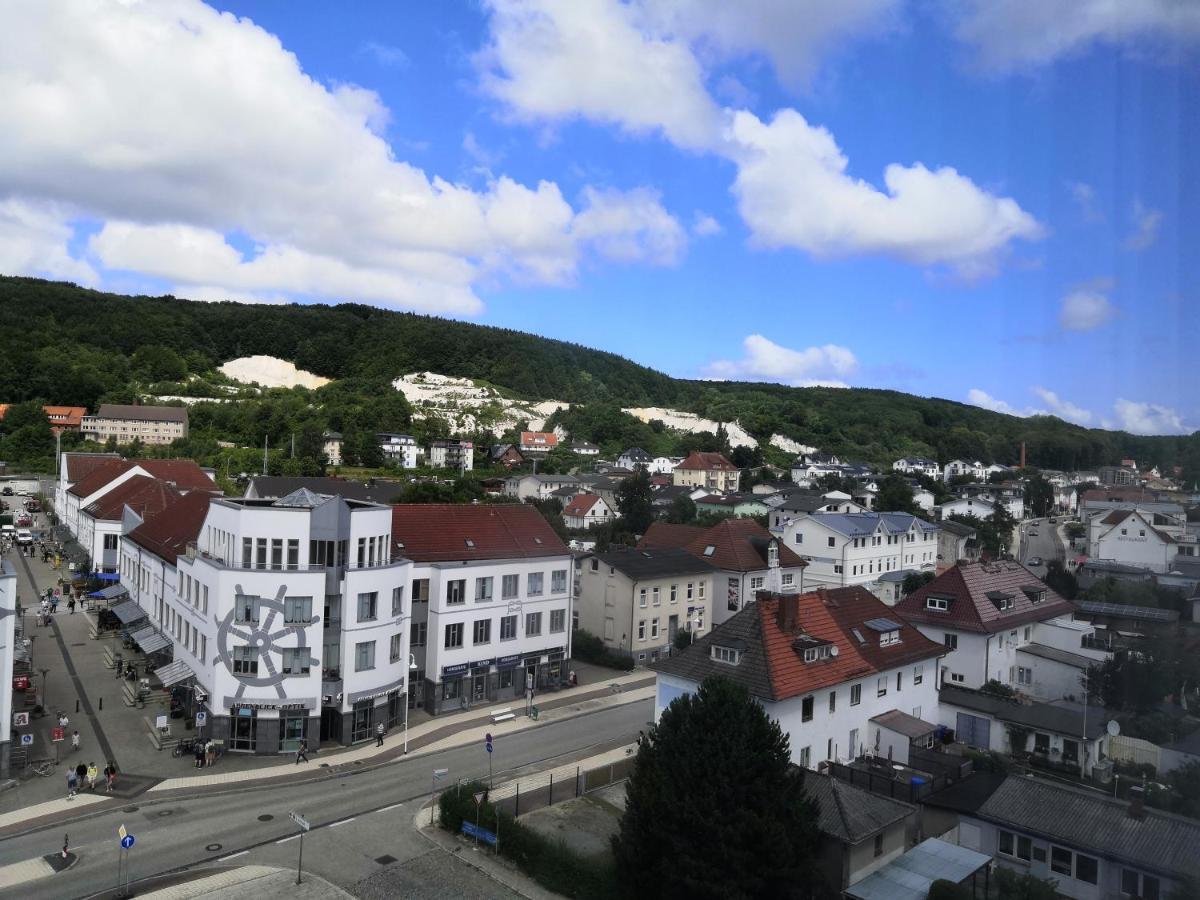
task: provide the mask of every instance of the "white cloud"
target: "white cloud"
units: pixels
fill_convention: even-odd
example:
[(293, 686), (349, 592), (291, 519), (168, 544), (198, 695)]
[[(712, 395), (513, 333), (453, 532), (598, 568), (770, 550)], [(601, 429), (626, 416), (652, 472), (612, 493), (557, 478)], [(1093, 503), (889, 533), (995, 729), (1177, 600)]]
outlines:
[(973, 388), (967, 392), (967, 403), (996, 412), (1014, 415), (1025, 415), (1019, 412), (1006, 402), (992, 396), (981, 389)]
[(1147, 249), (1155, 243), (1157, 239), (1163, 216), (1162, 211), (1145, 207), (1140, 199), (1135, 199), (1132, 214), (1133, 231), (1128, 235), (1124, 243), (1125, 248), (1132, 251), (1141, 251)]
[[(307, 76), (277, 38), (245, 19), (218, 12), (195, 0), (101, 4), (78, 1), (8, 6), (0, 41), (0, 203), (15, 202), (57, 217), (37, 233), (58, 240), (37, 258), (65, 260), (71, 219), (82, 216), (106, 223), (89, 247), (103, 265), (157, 275), (175, 284), (267, 296), (280, 293), (375, 302), (423, 310), (468, 313), (481, 309), (473, 285), (496, 274), (564, 284), (574, 276), (585, 250), (573, 210), (552, 182), (529, 187), (502, 176), (476, 190), (446, 181), (397, 159), (381, 135), (389, 114), (375, 93), (353, 85), (323, 86)], [(683, 228), (644, 191), (633, 191), (622, 201), (639, 210), (642, 226), (631, 234), (625, 222), (613, 236), (629, 260), (639, 256), (627, 248), (643, 239), (650, 242), (640, 255), (658, 261)], [(245, 260), (223, 238), (234, 231), (246, 235), (262, 249)], [(604, 223), (586, 224), (587, 246), (605, 247)], [(7, 272), (43, 272), (47, 264), (19, 260)], [(609, 206), (620, 206), (621, 196), (609, 192)]]
[[(766, 124), (750, 112), (720, 108), (707, 89), (703, 61), (760, 52), (792, 76), (806, 69), (819, 45), (878, 21), (897, 4), (862, 0), (840, 4), (755, 2), (756, 15), (742, 6), (699, 0), (670, 4), (654, 1), (553, 3), (548, 0), (490, 0), (490, 42), (477, 57), (484, 89), (502, 102), (511, 117), (533, 123), (554, 123), (579, 118), (615, 125), (633, 134), (659, 133), (680, 148), (717, 154), (734, 162), (738, 172), (732, 189), (758, 246), (796, 248), (821, 257), (881, 253), (922, 266), (944, 265), (970, 277), (991, 273), (1010, 242), (1041, 238), (1044, 229), (1011, 198), (995, 196), (952, 168), (893, 164), (883, 170), (884, 190), (848, 174), (849, 162), (827, 130), (809, 124), (798, 112), (785, 108)], [(794, 48), (795, 66), (786, 63)]]
[(672, 265), (680, 259), (685, 249), (687, 239), (683, 227), (663, 209), (656, 192), (646, 189), (625, 192), (603, 191), (588, 187), (584, 192), (584, 208), (576, 215), (572, 229), (573, 236), (592, 245), (601, 256), (614, 261), (626, 263), (638, 262), (659, 265)]
[(718, 221), (713, 217), (697, 210), (694, 215), (692, 226), (692, 234), (698, 237), (704, 237), (713, 236), (721, 233), (723, 229)]
[(1046, 406), (1051, 414), (1067, 421), (1082, 425), (1087, 425), (1093, 417), (1091, 412), (1058, 396), (1058, 394), (1043, 387), (1035, 386), (1031, 390)]
[(0, 272), (11, 274), (22, 274), (73, 281), (85, 285), (96, 285), (98, 276), (90, 264), (72, 257), (66, 247), (74, 231), (66, 220), (65, 213), (51, 204), (32, 203), (0, 197)]
[[(1136, 434), (1151, 435), (1174, 434), (1184, 434), (1189, 432), (1179, 413), (1168, 407), (1157, 404), (1137, 402), (1119, 398), (1114, 403), (1114, 411), (1116, 418), (1115, 427)], [(1111, 426), (1106, 421), (1105, 426)]]
[(410, 61), (409, 57), (405, 51), (398, 47), (374, 41), (368, 41), (361, 46), (360, 52), (374, 60), (377, 64), (389, 68), (399, 68), (406, 67)]
[(973, 58), (983, 68), (998, 71), (1049, 64), (1059, 58), (1083, 52), (1096, 44), (1109, 44), (1131, 49), (1176, 46), (1200, 41), (1200, 5), (1188, 0), (985, 0), (960, 0), (951, 7), (957, 19), (955, 30), (958, 38), (973, 46)]
[(1091, 224), (1101, 223), (1106, 219), (1098, 207), (1094, 188), (1085, 182), (1067, 181), (1066, 186), (1076, 205), (1084, 222)]
[(1062, 300), (1059, 316), (1059, 321), (1062, 328), (1069, 331), (1089, 331), (1101, 327), (1112, 319), (1118, 312), (1107, 296), (1112, 287), (1112, 281), (1100, 279), (1072, 289)]
[(846, 387), (845, 378), (854, 374), (858, 369), (859, 363), (852, 351), (844, 347), (830, 344), (795, 350), (784, 347), (759, 334), (746, 336), (743, 343), (745, 354), (741, 360), (718, 360), (707, 366), (706, 375), (711, 378), (726, 380), (758, 380), (778, 382), (799, 386), (823, 386)]

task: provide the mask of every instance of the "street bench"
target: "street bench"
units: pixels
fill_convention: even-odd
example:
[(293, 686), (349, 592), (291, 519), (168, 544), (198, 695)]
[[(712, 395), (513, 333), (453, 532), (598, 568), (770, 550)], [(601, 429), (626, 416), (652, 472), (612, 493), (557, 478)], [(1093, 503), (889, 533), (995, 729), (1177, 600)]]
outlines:
[(516, 715), (511, 708), (503, 708), (505, 709), (496, 710), (491, 713), (491, 718), (494, 724), (498, 724), (502, 722), (512, 720), (516, 718)]

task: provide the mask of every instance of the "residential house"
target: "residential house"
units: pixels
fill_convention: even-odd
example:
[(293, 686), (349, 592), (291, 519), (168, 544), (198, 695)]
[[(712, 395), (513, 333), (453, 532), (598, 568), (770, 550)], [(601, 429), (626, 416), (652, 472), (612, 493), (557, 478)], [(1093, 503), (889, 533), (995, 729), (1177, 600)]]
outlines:
[(509, 469), (522, 465), (526, 460), (516, 445), (510, 444), (494, 444), (489, 448), (488, 460), (491, 465), (502, 465)]
[[(1039, 778), (982, 773), (925, 799), (926, 808), (943, 808), (957, 819), (955, 831), (958, 845), (993, 855), (1000, 866), (1041, 879), (1054, 879), (1058, 895), (1078, 900), (1100, 900), (1117, 897), (1165, 900), (1200, 879), (1200, 821), (1146, 807), (1137, 786), (1130, 801), (1122, 801), (1085, 788)], [(982, 789), (974, 782), (984, 780)]]
[(976, 480), (983, 480), (985, 476), (985, 468), (981, 462), (956, 459), (947, 463), (943, 471), (943, 480), (949, 482), (955, 478), (970, 478)]
[(840, 477), (847, 475), (846, 469), (841, 464), (809, 462), (802, 462), (802, 457), (793, 462), (790, 472), (792, 482), (799, 487), (810, 488), (827, 475), (834, 475)]
[(755, 599), (758, 592), (764, 590), (789, 592), (804, 589), (804, 570), (807, 564), (776, 537), (752, 519), (729, 518), (709, 528), (654, 522), (639, 542), (638, 550), (681, 547), (718, 570), (715, 586), (719, 596), (713, 596), (713, 621), (719, 625)]
[(95, 469), (106, 465), (110, 462), (122, 458), (116, 453), (91, 453), (63, 452), (60, 456), (57, 477), (54, 488), (54, 509), (61, 520), (67, 504), (66, 493), (74, 484), (90, 474)]
[(570, 447), (571, 451), (577, 455), (588, 457), (594, 457), (599, 456), (600, 448), (596, 445), (586, 441), (574, 441)]
[(852, 500), (848, 494), (838, 491), (823, 492), (815, 490), (797, 488), (780, 494), (787, 494), (775, 502), (771, 501), (778, 495), (770, 495), (762, 501), (769, 507), (769, 525), (772, 531), (780, 532), (793, 520), (808, 514), (830, 512), (857, 513), (867, 511), (864, 507)]
[(953, 489), (962, 498), (970, 498), (989, 501), (995, 505), (1001, 505), (1006, 508), (1010, 516), (1019, 521), (1025, 517), (1024, 496), (1024, 485), (1017, 482), (1006, 482), (1004, 483), (964, 484)]
[(1014, 471), (1011, 467), (996, 463), (985, 465), (983, 472), (984, 477), (989, 479), (994, 475), (1001, 474), (1006, 475)]
[(447, 468), (460, 472), (472, 471), (474, 467), (474, 447), (471, 441), (443, 439), (433, 441), (430, 446), (428, 458), (428, 463), (431, 467), (440, 468)]
[[(69, 431), (76, 432), (81, 430), (82, 420), (87, 413), (86, 407), (70, 406), (44, 405), (42, 409), (50, 424), (52, 431), (57, 432)], [(11, 404), (0, 404), (0, 421), (3, 420)]]
[(696, 501), (696, 508), (698, 513), (708, 513), (720, 515), (730, 515), (742, 517), (767, 515), (769, 508), (760, 498), (752, 494), (742, 493), (721, 495), (711, 495), (703, 497)]
[[(789, 594), (760, 593), (759, 598), (686, 649), (651, 666), (657, 673), (655, 719), (676, 697), (694, 693), (706, 677), (720, 675), (741, 683), (788, 735), (793, 763), (814, 770), (823, 761), (852, 760), (864, 755), (887, 758), (907, 753), (907, 737), (890, 738), (874, 719), (897, 710), (923, 721), (924, 716), (936, 716), (937, 697), (935, 669), (944, 647), (923, 637), (913, 626), (889, 617), (891, 611), (866, 590), (858, 586)], [(925, 721), (925, 731), (931, 736), (937, 726)]]
[(417, 668), (412, 682), (425, 685), (415, 704), (434, 714), (496, 703), (519, 703), (528, 688), (538, 692), (565, 683), (571, 651), (573, 556), (536, 509), (524, 504), (465, 505), (443, 504), (407, 504), (393, 507), (392, 534), (398, 552), (413, 562), (411, 648)]
[(575, 496), (565, 504), (562, 515), (567, 528), (578, 529), (592, 528), (613, 520), (615, 513), (599, 495), (587, 493), (582, 493)]
[(1044, 634), (1054, 634), (1052, 620), (1072, 617), (1074, 606), (1046, 585), (1020, 563), (1013, 561), (960, 562), (904, 598), (894, 609), (930, 639), (943, 643), (948, 651), (941, 670), (941, 683), (976, 689), (993, 679), (1016, 689), (1031, 688), (1032, 672), (1027, 670), (1017, 650), (1030, 643), (1059, 643), (1057, 636), (1042, 640)]
[(924, 512), (928, 514), (933, 514), (935, 506), (935, 496), (932, 492), (918, 484), (912, 484), (913, 503)]
[(103, 443), (111, 438), (118, 444), (129, 444), (137, 440), (144, 444), (168, 444), (188, 436), (188, 410), (184, 407), (102, 404), (95, 414), (82, 416), (80, 428), (84, 438)]
[(990, 520), (994, 515), (998, 505), (989, 500), (966, 497), (946, 501), (937, 508), (942, 522), (955, 515), (964, 516), (971, 516), (981, 520)]
[(405, 469), (411, 469), (416, 468), (418, 464), (419, 448), (415, 437), (406, 434), (386, 433), (378, 433), (376, 437), (385, 460)]
[(920, 457), (906, 457), (895, 461), (892, 466), (893, 470), (907, 475), (920, 474), (936, 479), (941, 478), (943, 470), (936, 460)]
[(506, 496), (524, 500), (539, 500), (548, 499), (554, 492), (563, 488), (576, 487), (581, 483), (576, 476), (564, 474), (526, 474), (509, 476), (505, 481), (504, 492)]
[(1127, 486), (1136, 484), (1138, 480), (1138, 472), (1133, 466), (1100, 466), (1097, 472), (1100, 483), (1104, 485)]
[(966, 892), (962, 895), (973, 898), (987, 895), (990, 878), (991, 856), (952, 844), (933, 836), (914, 846), (897, 858), (848, 886), (842, 895), (850, 900), (890, 900), (901, 897), (919, 900), (934, 894), (933, 885), (938, 882), (958, 885)]
[(585, 556), (581, 560), (580, 593), (576, 600), (579, 626), (599, 637), (609, 650), (631, 657), (640, 665), (670, 655), (677, 632), (682, 629), (700, 638), (711, 624), (715, 571), (711, 565), (680, 548), (653, 550), (625, 550)]
[(522, 453), (546, 453), (558, 447), (559, 439), (555, 432), (522, 432), (520, 436), (520, 449)]
[(334, 431), (325, 431), (322, 435), (322, 451), (328, 466), (342, 466), (343, 460), (342, 452), (344, 444), (344, 439), (341, 433)]
[(671, 471), (673, 484), (703, 487), (724, 492), (737, 492), (741, 472), (720, 453), (712, 452), (693, 451)]
[(77, 542), (88, 555), (93, 570), (108, 573), (117, 573), (120, 564), (119, 543), (120, 537), (179, 498), (182, 494), (170, 484), (146, 475), (139, 474), (122, 483), (79, 511)]
[(887, 573), (936, 570), (937, 526), (907, 513), (893, 512), (859, 512), (855, 513), (813, 513), (799, 516), (785, 523), (779, 532), (786, 546), (809, 562), (805, 577), (809, 584), (835, 586), (863, 585), (881, 598), (894, 599), (894, 586), (880, 579)]
[(972, 527), (962, 523), (943, 518), (939, 522), (937, 557), (940, 566), (951, 566), (960, 561), (973, 561), (979, 559), (979, 550), (977, 542), (977, 531)]
[(617, 465), (632, 471), (640, 468), (648, 470), (654, 458), (640, 447), (631, 447), (623, 452), (617, 459)]
[(1169, 570), (1177, 553), (1178, 541), (1169, 531), (1155, 526), (1156, 519), (1162, 520), (1163, 515), (1136, 509), (1115, 509), (1106, 515), (1094, 515), (1089, 520), (1089, 556), (1094, 560), (1112, 561), (1123, 565), (1144, 568), (1156, 573), (1165, 573)]

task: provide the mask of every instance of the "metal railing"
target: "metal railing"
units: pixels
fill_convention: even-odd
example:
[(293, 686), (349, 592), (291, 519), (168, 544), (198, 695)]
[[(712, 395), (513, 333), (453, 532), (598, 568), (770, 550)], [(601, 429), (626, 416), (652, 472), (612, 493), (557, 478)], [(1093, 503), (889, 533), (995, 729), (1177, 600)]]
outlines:
[(528, 776), (517, 781), (502, 784), (489, 793), (489, 801), (497, 807), (515, 816), (533, 810), (580, 797), (591, 792), (626, 780), (633, 771), (635, 756), (631, 755), (627, 758), (587, 770), (582, 769), (578, 766), (561, 768)]

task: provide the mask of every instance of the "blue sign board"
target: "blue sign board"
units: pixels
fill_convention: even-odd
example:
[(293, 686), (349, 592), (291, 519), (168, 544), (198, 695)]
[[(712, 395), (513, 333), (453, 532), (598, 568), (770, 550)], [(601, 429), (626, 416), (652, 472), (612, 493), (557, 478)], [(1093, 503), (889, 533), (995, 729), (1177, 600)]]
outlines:
[(515, 667), (520, 663), (521, 657), (518, 653), (513, 655), (503, 656), (498, 659), (497, 666), (500, 669), (509, 669)]
[(474, 837), (494, 846), (497, 844), (497, 838), (495, 834), (468, 821), (464, 820), (462, 824), (462, 831), (469, 837)]
[(471, 669), (482, 668), (488, 668), (496, 662), (495, 658), (476, 661), (472, 661), (468, 664)]
[(489, 732), (485, 736), (485, 746), (488, 753), (493, 753), (493, 745), (492, 736)]
[(127, 834), (125, 837), (121, 838), (120, 844), (123, 849), (128, 850), (135, 844), (135, 837), (131, 834)]
[(467, 663), (461, 663), (442, 667), (442, 672), (444, 676), (464, 673), (467, 669)]
[(207, 713), (204, 711), (198, 711), (195, 715), (195, 725), (198, 727), (205, 726), (207, 719)]
[(34, 742), (34, 734), (22, 734), (20, 737), (20, 742), (22, 746), (31, 746)]

